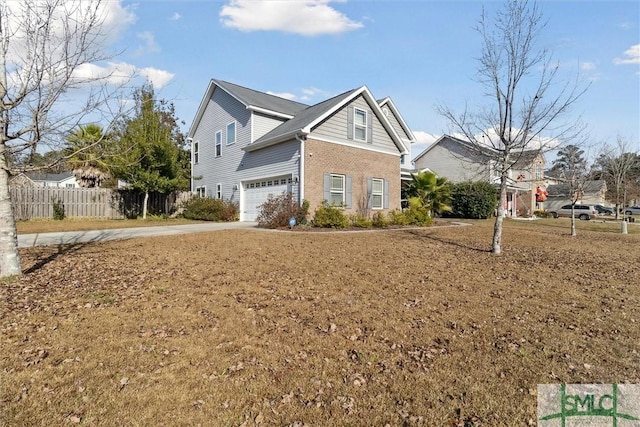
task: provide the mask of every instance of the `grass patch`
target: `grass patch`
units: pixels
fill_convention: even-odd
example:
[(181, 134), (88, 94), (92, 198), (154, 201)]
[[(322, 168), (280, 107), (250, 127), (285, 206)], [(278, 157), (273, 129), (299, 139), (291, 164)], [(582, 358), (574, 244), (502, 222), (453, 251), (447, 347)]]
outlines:
[[(580, 229), (575, 239), (557, 221), (505, 221), (502, 257), (489, 254), (492, 221), (473, 221), (473, 226), (352, 233), (278, 233), (255, 230), (235, 230), (84, 245), (52, 258), (61, 248), (22, 249), (23, 268), (43, 264), (28, 275), (0, 287), (0, 330), (2, 337), (0, 419), (7, 425), (219, 425), (444, 425), (526, 425), (536, 418), (536, 385), (543, 383), (640, 382), (637, 359), (640, 346), (639, 236)], [(109, 298), (109, 304), (93, 304), (94, 299)]]

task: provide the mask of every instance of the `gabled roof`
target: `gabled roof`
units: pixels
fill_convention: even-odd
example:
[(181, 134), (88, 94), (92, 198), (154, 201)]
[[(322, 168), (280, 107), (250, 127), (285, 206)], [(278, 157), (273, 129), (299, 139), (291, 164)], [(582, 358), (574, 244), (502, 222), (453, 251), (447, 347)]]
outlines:
[(300, 111), (308, 107), (308, 105), (300, 103), (262, 92), (257, 91), (241, 86), (221, 80), (212, 79), (200, 104), (193, 122), (188, 132), (188, 136), (192, 136), (200, 121), (215, 89), (220, 88), (244, 105), (249, 110), (263, 113), (285, 119), (289, 119), (293, 117)]
[(341, 109), (358, 96), (362, 95), (371, 107), (373, 112), (383, 125), (401, 154), (408, 154), (407, 148), (391, 124), (382, 112), (379, 105), (365, 85), (361, 87), (341, 94), (300, 111), (293, 117), (260, 138), (253, 143), (243, 149), (246, 151), (252, 151), (300, 136), (305, 136), (311, 133), (312, 129), (328, 118), (328, 117)]
[(60, 182), (70, 178), (74, 175), (70, 172), (52, 173), (25, 172), (24, 175), (28, 177), (31, 180), (35, 182), (45, 181), (52, 182)]
[[(424, 150), (414, 158), (414, 162), (416, 162), (425, 155), (437, 146), (447, 140), (455, 143), (461, 146), (467, 150), (469, 154), (474, 155), (486, 156), (493, 159), (498, 150), (488, 146), (485, 147), (476, 145), (468, 141), (445, 134)], [(524, 151), (518, 152), (519, 156), (513, 164), (522, 167), (530, 166), (537, 157), (541, 155), (540, 150), (522, 150)]]
[(392, 111), (401, 126), (407, 135), (410, 137), (409, 142), (414, 143), (416, 139), (413, 133), (409, 127), (404, 120), (399, 111), (389, 96), (380, 100), (376, 100), (381, 109), (386, 106), (388, 108)]

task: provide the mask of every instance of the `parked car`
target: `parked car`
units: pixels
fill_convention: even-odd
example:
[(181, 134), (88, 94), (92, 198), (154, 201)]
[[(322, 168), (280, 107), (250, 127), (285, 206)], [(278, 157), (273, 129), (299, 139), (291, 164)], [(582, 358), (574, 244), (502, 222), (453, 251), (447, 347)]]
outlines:
[[(594, 217), (598, 217), (598, 211), (593, 205), (575, 204), (574, 207), (574, 217), (583, 220), (589, 220)], [(550, 215), (555, 218), (562, 217), (571, 217), (572, 213), (572, 204), (562, 206), (560, 209), (549, 211)]]
[(640, 206), (630, 206), (626, 208), (625, 209), (625, 215), (627, 215), (640, 214)]
[(595, 209), (597, 210), (599, 215), (612, 215), (614, 214), (614, 210), (612, 208), (606, 207), (602, 205), (594, 205)]

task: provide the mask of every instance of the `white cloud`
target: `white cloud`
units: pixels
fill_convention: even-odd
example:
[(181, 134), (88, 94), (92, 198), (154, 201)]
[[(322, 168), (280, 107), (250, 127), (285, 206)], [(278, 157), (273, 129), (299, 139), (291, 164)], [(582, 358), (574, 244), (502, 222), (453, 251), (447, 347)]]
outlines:
[(122, 85), (126, 84), (139, 76), (144, 78), (150, 82), (155, 89), (160, 89), (167, 85), (173, 78), (174, 74), (164, 70), (160, 70), (152, 67), (140, 68), (128, 63), (120, 62), (118, 63), (107, 63), (105, 66), (93, 64), (83, 64), (75, 70), (74, 76), (78, 82), (88, 82), (101, 80), (108, 84), (115, 85)]
[(146, 31), (137, 34), (137, 38), (143, 41), (145, 43), (141, 46), (139, 46), (134, 55), (139, 56), (145, 53), (151, 53), (158, 52), (161, 50), (159, 45), (156, 43), (154, 34), (150, 31)]
[(175, 21), (179, 20), (183, 17), (177, 12), (173, 12), (175, 13), (171, 16), (170, 20)]
[(352, 20), (329, 5), (334, 0), (232, 0), (222, 7), (219, 14), (222, 25), (244, 31), (279, 31), (311, 36), (326, 34), (337, 34), (362, 28), (364, 24)]
[(591, 62), (580, 62), (580, 64), (579, 65), (581, 70), (586, 71), (590, 71), (595, 69), (596, 67), (595, 63)]
[(265, 93), (276, 96), (290, 100), (296, 100), (297, 98), (297, 96), (291, 93), (285, 92), (281, 93), (277, 93), (269, 91), (268, 91)]
[(138, 69), (138, 74), (144, 77), (152, 84), (155, 89), (160, 89), (167, 85), (173, 78), (176, 75), (167, 71), (158, 69), (151, 67), (145, 67), (147, 68)]
[(632, 46), (624, 52), (625, 58), (614, 58), (613, 63), (617, 65), (630, 64), (640, 64), (640, 44)]

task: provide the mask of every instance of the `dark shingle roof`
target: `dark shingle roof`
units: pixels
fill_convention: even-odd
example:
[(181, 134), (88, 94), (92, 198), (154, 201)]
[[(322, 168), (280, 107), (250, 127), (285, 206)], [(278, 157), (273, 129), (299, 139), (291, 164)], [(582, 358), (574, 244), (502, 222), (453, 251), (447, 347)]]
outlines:
[(248, 106), (252, 106), (293, 116), (300, 111), (308, 107), (308, 105), (293, 101), (273, 95), (261, 92), (220, 80), (213, 80), (216, 85), (222, 88), (237, 98), (242, 102)]
[[(589, 180), (584, 183), (583, 188), (583, 192), (587, 194), (591, 194), (600, 192), (606, 188), (606, 182), (602, 180)], [(546, 188), (550, 196), (567, 196), (569, 193), (569, 184), (560, 183), (562, 184), (550, 185)]]
[(52, 181), (59, 182), (69, 178), (72, 176), (72, 172), (64, 172), (55, 174), (51, 173), (26, 172), (25, 175), (33, 181)]
[(352, 94), (359, 89), (354, 89), (309, 107), (297, 113), (294, 118), (288, 120), (282, 124), (255, 141), (256, 144), (276, 138), (280, 136), (288, 135), (296, 132), (304, 128), (315, 120), (321, 117)]

